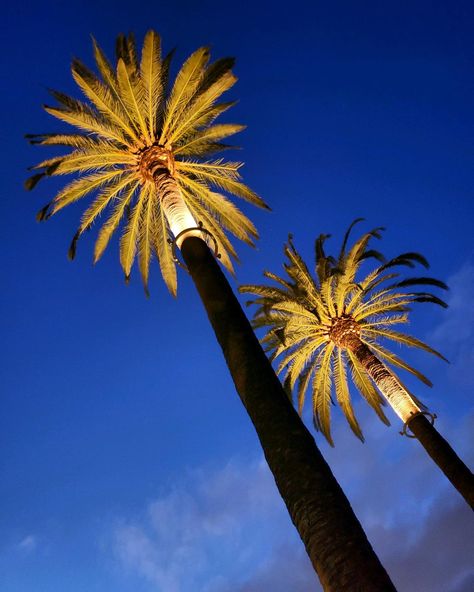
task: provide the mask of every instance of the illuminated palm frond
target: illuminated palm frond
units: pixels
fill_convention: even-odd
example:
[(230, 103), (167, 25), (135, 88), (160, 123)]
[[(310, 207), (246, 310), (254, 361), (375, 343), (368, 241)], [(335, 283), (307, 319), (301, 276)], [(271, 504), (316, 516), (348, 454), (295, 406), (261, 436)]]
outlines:
[[(415, 302), (430, 302), (445, 306), (444, 302), (430, 292), (411, 291), (414, 286), (447, 288), (443, 282), (429, 277), (401, 278), (402, 268), (413, 268), (418, 264), (428, 268), (427, 260), (421, 254), (408, 252), (387, 261), (380, 252), (371, 247), (372, 239), (381, 239), (382, 227), (363, 234), (349, 247), (350, 232), (359, 219), (348, 228), (338, 258), (326, 254), (325, 243), (330, 235), (320, 235), (315, 242), (315, 275), (312, 274), (295, 247), (291, 235), (284, 249), (287, 280), (267, 271), (264, 275), (278, 285), (242, 285), (239, 291), (253, 294), (256, 298), (248, 303), (256, 305), (254, 327), (266, 329), (262, 341), (271, 357), (280, 361), (277, 370), (291, 391), (295, 390), (300, 414), (307, 390), (312, 392), (314, 422), (331, 444), (330, 423), (330, 402), (337, 401), (354, 433), (363, 440), (362, 431), (355, 416), (350, 395), (347, 367), (353, 384), (384, 423), (389, 423), (381, 408), (385, 402), (376, 387), (386, 396), (378, 384), (371, 379), (356, 352), (358, 345), (365, 347), (380, 360), (392, 367), (400, 368), (412, 374), (425, 384), (431, 386), (429, 379), (379, 342), (390, 342), (420, 349), (444, 359), (440, 353), (418, 339), (392, 327), (408, 323), (410, 307)], [(414, 404), (424, 410), (422, 404), (410, 394), (390, 369), (396, 382)], [(369, 261), (377, 261), (376, 267), (360, 277), (362, 264)]]
[(69, 153), (48, 158), (32, 168), (33, 174), (24, 185), (31, 190), (42, 177), (68, 174), (77, 175), (38, 213), (38, 220), (46, 219), (64, 207), (87, 196), (96, 195), (83, 215), (69, 252), (74, 257), (78, 237), (103, 215), (105, 222), (99, 232), (93, 260), (99, 259), (115, 231), (123, 224), (123, 233), (120, 243), (120, 261), (127, 279), (137, 257), (143, 282), (147, 288), (150, 262), (154, 256), (158, 259), (163, 277), (170, 291), (176, 294), (176, 272), (170, 239), (173, 212), (166, 204), (163, 174), (173, 185), (176, 194), (190, 214), (188, 219), (201, 223), (214, 236), (224, 265), (232, 272), (232, 259), (238, 259), (226, 232), (251, 245), (258, 235), (254, 225), (222, 192), (234, 195), (260, 207), (266, 207), (263, 201), (241, 181), (239, 170), (242, 164), (221, 159), (204, 160), (228, 148), (222, 141), (245, 128), (239, 124), (214, 124), (216, 118), (233, 104), (219, 101), (222, 95), (234, 85), (236, 78), (232, 73), (233, 59), (225, 58), (210, 64), (209, 48), (200, 48), (189, 57), (179, 71), (169, 90), (167, 81), (171, 56), (162, 57), (160, 36), (151, 30), (145, 36), (141, 56), (137, 54), (134, 36), (119, 36), (116, 45), (116, 66), (111, 64), (97, 43), (93, 39), (96, 74), (76, 59), (72, 65), (73, 78), (86, 98), (82, 101), (56, 91), (50, 91), (59, 105), (44, 107), (48, 113), (80, 130), (76, 133), (27, 135), (31, 143), (49, 146), (64, 146), (72, 149)]

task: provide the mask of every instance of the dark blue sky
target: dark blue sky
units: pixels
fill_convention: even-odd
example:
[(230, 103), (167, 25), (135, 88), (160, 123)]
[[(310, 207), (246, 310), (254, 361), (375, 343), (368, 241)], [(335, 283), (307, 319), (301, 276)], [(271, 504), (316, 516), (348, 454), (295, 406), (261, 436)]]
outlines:
[[(147, 28), (157, 29), (166, 48), (177, 47), (175, 67), (200, 45), (211, 44), (213, 57), (236, 55), (238, 82), (231, 95), (240, 101), (225, 118), (249, 126), (236, 140), (243, 149), (231, 156), (245, 161), (244, 180), (273, 207), (270, 214), (242, 205), (262, 235), (256, 251), (237, 245), (241, 261), (234, 284), (259, 281), (263, 268), (280, 269), (284, 239), (292, 231), (298, 248), (310, 259), (314, 239), (320, 232), (332, 232), (335, 249), (346, 226), (354, 217), (365, 216), (368, 226), (387, 226), (382, 248), (389, 255), (418, 249), (432, 262), (431, 273), (451, 284), (448, 312), (424, 306), (415, 312), (411, 330), (447, 354), (451, 366), (412, 351), (410, 360), (433, 379), (434, 389), (412, 386), (439, 418), (438, 428), (468, 460), (472, 391), (474, 266), (472, 243), (474, 6), (469, 2), (364, 2), (253, 2), (248, 7), (210, 2), (99, 2), (13, 2), (2, 10), (3, 63), (2, 76), (3, 215), (1, 219), (3, 287), (0, 324), (2, 336), (1, 497), (0, 576), (7, 592), (54, 591), (252, 592), (315, 589), (301, 547), (261, 461), (257, 439), (237, 397), (190, 279), (180, 272), (177, 301), (168, 295), (156, 265), (151, 274), (151, 299), (146, 299), (136, 272), (129, 287), (123, 284), (116, 241), (97, 266), (92, 266), (93, 232), (81, 242), (74, 264), (65, 257), (84, 204), (68, 208), (42, 226), (35, 222), (35, 212), (52, 197), (64, 180), (48, 180), (29, 195), (22, 188), (26, 168), (52, 153), (26, 144), (23, 134), (58, 130), (56, 122), (40, 109), (48, 100), (47, 87), (77, 94), (68, 68), (74, 55), (92, 65), (91, 33), (111, 57), (117, 33), (134, 31), (140, 43)], [(458, 525), (470, 519), (416, 442), (400, 439), (396, 417), (390, 430), (379, 424), (360, 406), (368, 441), (361, 446), (336, 413), (336, 449), (331, 451), (318, 434), (317, 441), (350, 497), (379, 554), (402, 590), (470, 591), (469, 548)], [(411, 568), (419, 579), (404, 581)], [(281, 570), (282, 561), (295, 567)], [(435, 569), (430, 554), (439, 558)]]

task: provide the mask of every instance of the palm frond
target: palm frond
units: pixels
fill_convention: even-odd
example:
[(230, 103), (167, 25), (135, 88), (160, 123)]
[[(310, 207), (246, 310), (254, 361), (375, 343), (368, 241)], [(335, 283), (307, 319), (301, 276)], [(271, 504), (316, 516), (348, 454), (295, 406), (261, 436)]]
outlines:
[(381, 344), (366, 338), (361, 339), (369, 348), (373, 352), (391, 364), (407, 371), (415, 376), (427, 386), (432, 387), (432, 382), (424, 375), (392, 352), (383, 347)]
[(201, 47), (190, 56), (183, 65), (178, 74), (167, 102), (159, 143), (164, 144), (168, 142), (169, 129), (173, 127), (188, 104), (204, 75), (205, 68), (209, 59), (209, 49), (206, 47)]
[(113, 140), (124, 146), (133, 149), (133, 144), (125, 135), (121, 128), (111, 122), (106, 121), (86, 105), (77, 101), (77, 108), (73, 110), (65, 109), (61, 109), (56, 107), (44, 106), (45, 111), (57, 118), (69, 124), (77, 127), (87, 132), (93, 133), (103, 138)]
[(52, 203), (51, 215), (56, 213), (63, 208), (80, 199), (92, 192), (104, 186), (119, 183), (125, 171), (118, 169), (112, 169), (90, 174), (86, 176), (78, 178), (67, 185), (57, 194)]
[(108, 244), (114, 232), (117, 228), (125, 212), (130, 205), (135, 192), (140, 184), (138, 180), (136, 182), (129, 186), (116, 205), (111, 215), (101, 228), (96, 241), (94, 251), (94, 264), (99, 260)]
[(391, 330), (384, 328), (377, 328), (372, 325), (364, 328), (364, 331), (368, 333), (372, 337), (374, 336), (389, 339), (407, 346), (419, 348), (440, 358), (447, 362), (448, 360), (439, 352), (415, 337), (396, 331)]
[(74, 60), (72, 68), (72, 72), (74, 80), (96, 108), (121, 128), (130, 139), (140, 145), (140, 141), (133, 127), (131, 126), (126, 114), (122, 110), (121, 105), (117, 102), (107, 86), (103, 85), (95, 76), (92, 72), (87, 69), (79, 60)]
[(197, 96), (182, 113), (180, 118), (176, 122), (174, 126), (170, 126), (168, 141), (172, 144), (191, 131), (194, 131), (198, 126), (202, 125), (202, 117), (206, 115), (220, 96), (234, 85), (237, 79), (229, 70), (221, 75), (219, 79), (212, 84), (204, 91)]
[(351, 232), (354, 227), (354, 226), (363, 221), (364, 221), (364, 218), (356, 218), (349, 226), (344, 236), (341, 248), (339, 255), (339, 263), (342, 264), (345, 258), (346, 254), (346, 249), (347, 245)]
[(219, 146), (219, 141), (237, 133), (243, 130), (246, 126), (235, 124), (221, 124), (211, 126), (202, 130), (200, 130), (186, 138), (185, 138), (183, 142), (178, 144), (174, 152), (178, 155), (199, 155), (203, 154), (203, 146), (206, 155), (207, 153), (208, 146)]
[(412, 268), (415, 266), (414, 261), (426, 268), (429, 268), (429, 264), (426, 258), (422, 255), (418, 253), (414, 252), (408, 252), (400, 255), (388, 261), (382, 265), (379, 271), (382, 271), (388, 268), (396, 266), (407, 266)]
[(79, 230), (79, 234), (81, 234), (90, 227), (94, 222), (103, 212), (113, 200), (117, 199), (120, 194), (127, 189), (128, 186), (133, 184), (133, 180), (127, 177), (120, 182), (108, 187), (98, 195), (86, 211), (82, 214)]
[(141, 219), (139, 224), (138, 243), (138, 258), (140, 271), (146, 295), (148, 295), (148, 288), (149, 270), (153, 247), (153, 219), (158, 206), (156, 198), (156, 192), (150, 184), (144, 186), (144, 198), (141, 213)]
[(143, 86), (141, 84), (136, 71), (129, 71), (123, 59), (119, 59), (117, 66), (117, 78), (121, 96), (128, 112), (132, 113), (133, 121), (140, 131), (143, 137), (142, 144), (151, 144), (152, 140), (150, 138), (149, 131), (145, 121), (144, 109), (143, 107), (145, 99)]
[(155, 247), (159, 263), (162, 276), (168, 289), (174, 297), (177, 293), (177, 280), (176, 265), (173, 256), (171, 246), (168, 241), (169, 231), (168, 224), (163, 210), (160, 206), (154, 221), (154, 226), (155, 230), (153, 234)]
[(144, 95), (143, 99), (149, 137), (152, 143), (155, 141), (155, 124), (158, 107), (163, 97), (161, 52), (161, 43), (160, 38), (155, 31), (149, 30), (145, 36), (140, 67), (141, 80), (144, 90)]
[(371, 381), (365, 370), (352, 352), (348, 349), (347, 353), (349, 360), (349, 367), (351, 371), (352, 379), (357, 389), (371, 407), (376, 413), (383, 423), (390, 426), (390, 423), (383, 411), (382, 407), (385, 403), (385, 401), (379, 393)]
[(245, 185), (236, 179), (237, 170), (230, 167), (226, 169), (212, 166), (212, 163), (198, 163), (186, 161), (176, 161), (177, 170), (181, 173), (189, 174), (202, 181), (208, 183), (217, 188), (228, 192), (241, 198), (257, 206), (266, 209), (270, 209), (261, 198)]
[(346, 372), (346, 362), (343, 358), (343, 352), (338, 347), (334, 357), (334, 382), (337, 402), (338, 402), (351, 428), (356, 436), (362, 441), (364, 441), (363, 435), (354, 413), (351, 401)]
[(145, 184), (142, 188), (135, 204), (131, 211), (128, 222), (121, 237), (120, 246), (120, 261), (126, 277), (127, 279), (130, 275), (132, 265), (136, 254), (138, 239), (140, 233), (140, 229), (143, 210), (147, 201), (148, 191)]
[(323, 351), (319, 361), (319, 368), (313, 375), (313, 416), (315, 425), (324, 435), (330, 445), (333, 447), (334, 443), (331, 434), (331, 424), (330, 420), (331, 402), (331, 387), (332, 379), (331, 362), (334, 349), (334, 344), (330, 343)]
[(389, 287), (392, 288), (398, 288), (411, 286), (422, 285), (426, 285), (435, 286), (441, 289), (448, 290), (448, 286), (443, 282), (434, 278), (426, 277), (418, 277), (414, 278), (410, 278), (402, 280)]

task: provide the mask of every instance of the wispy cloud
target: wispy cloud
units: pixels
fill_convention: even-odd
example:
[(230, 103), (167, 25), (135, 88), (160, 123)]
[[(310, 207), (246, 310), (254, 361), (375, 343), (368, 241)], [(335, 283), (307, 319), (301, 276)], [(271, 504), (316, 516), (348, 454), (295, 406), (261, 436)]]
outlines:
[(17, 544), (17, 548), (21, 551), (25, 553), (30, 553), (34, 551), (36, 549), (37, 545), (37, 538), (34, 534), (30, 534), (26, 536)]

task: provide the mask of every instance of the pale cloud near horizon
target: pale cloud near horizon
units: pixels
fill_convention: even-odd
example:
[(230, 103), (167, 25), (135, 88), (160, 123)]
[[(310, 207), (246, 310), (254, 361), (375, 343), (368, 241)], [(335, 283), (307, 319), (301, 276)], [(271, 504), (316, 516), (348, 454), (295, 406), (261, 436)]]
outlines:
[[(128, 573), (146, 579), (156, 592), (287, 592), (307, 592), (321, 589), (264, 461), (260, 459), (249, 463), (233, 461), (224, 466), (191, 471), (181, 482), (149, 504), (144, 517), (121, 519), (113, 534), (115, 555)], [(324, 453), (350, 500), (375, 549), (399, 589), (408, 592), (470, 592), (473, 578), (474, 537), (468, 535), (469, 527), (474, 532), (472, 512), (434, 467), (418, 443), (397, 436), (370, 420), (370, 445), (359, 444), (346, 430), (337, 435), (342, 445)], [(470, 417), (460, 429), (459, 440), (465, 443), (459, 452), (467, 454), (469, 437), (474, 427), (474, 417)], [(387, 447), (395, 448), (393, 455), (387, 457)]]
[(125, 567), (143, 576), (160, 591), (175, 592), (198, 590), (213, 592), (224, 590), (228, 581), (238, 580), (242, 575), (253, 571), (256, 563), (270, 561), (274, 545), (267, 541), (281, 541), (280, 532), (289, 528), (289, 519), (281, 510), (281, 503), (270, 473), (263, 460), (256, 460), (248, 464), (229, 462), (225, 467), (189, 471), (183, 481), (148, 505), (145, 520), (121, 520), (114, 530), (115, 553)]

